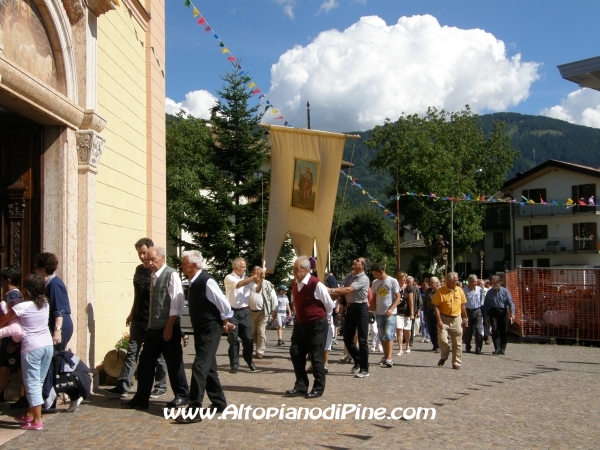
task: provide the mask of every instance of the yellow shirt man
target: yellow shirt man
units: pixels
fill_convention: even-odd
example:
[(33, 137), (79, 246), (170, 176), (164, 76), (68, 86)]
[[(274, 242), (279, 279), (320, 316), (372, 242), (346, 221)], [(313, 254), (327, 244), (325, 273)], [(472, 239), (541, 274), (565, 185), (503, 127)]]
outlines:
[(447, 286), (443, 286), (437, 290), (433, 299), (432, 304), (437, 306), (441, 315), (456, 317), (461, 314), (461, 306), (467, 302), (463, 289), (457, 286), (450, 290)]

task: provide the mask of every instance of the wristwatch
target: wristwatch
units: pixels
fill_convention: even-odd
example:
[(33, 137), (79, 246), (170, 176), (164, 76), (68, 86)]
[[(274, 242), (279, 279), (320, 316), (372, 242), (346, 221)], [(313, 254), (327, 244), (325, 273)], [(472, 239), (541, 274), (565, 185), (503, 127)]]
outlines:
[(332, 288), (331, 291), (332, 294), (335, 294), (335, 288)]
[(54, 331), (61, 331), (61, 327), (55, 327)]

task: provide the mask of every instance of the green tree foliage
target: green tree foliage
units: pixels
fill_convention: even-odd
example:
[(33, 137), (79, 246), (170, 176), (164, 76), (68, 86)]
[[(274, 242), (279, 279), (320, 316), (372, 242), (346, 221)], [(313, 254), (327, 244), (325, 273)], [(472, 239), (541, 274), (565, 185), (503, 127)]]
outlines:
[[(378, 152), (371, 164), (372, 168), (392, 178), (392, 183), (388, 190), (388, 194), (411, 192), (420, 193), (434, 193), (440, 196), (462, 198), (463, 193), (470, 194), (474, 198), (481, 194), (489, 196), (495, 193), (502, 185), (508, 170), (517, 156), (517, 152), (512, 150), (509, 137), (504, 133), (504, 123), (495, 122), (487, 138), (477, 123), (477, 117), (468, 106), (464, 111), (448, 112), (430, 107), (425, 115), (403, 115), (395, 122), (388, 120), (373, 130), (367, 145)], [(441, 234), (450, 240), (450, 202), (429, 200), (423, 197), (402, 197), (401, 204), (402, 223), (420, 232), (427, 241), (432, 242)], [(481, 225), (484, 209), (483, 203), (460, 201), (454, 203), (454, 241), (456, 249), (468, 249), (483, 236)], [(389, 205), (394, 211), (396, 205)]]
[(259, 172), (267, 151), (259, 125), (262, 115), (258, 113), (259, 106), (249, 107), (249, 101), (252, 96), (243, 77), (235, 71), (222, 77), (225, 83), (222, 89), (216, 93), (220, 98), (216, 105), (212, 119), (212, 137), (205, 159), (199, 161), (204, 167), (202, 193), (194, 198), (192, 206), (196, 216), (194, 222), (187, 220), (186, 227), (209, 260), (216, 276), (221, 280), (231, 269), (231, 262), (238, 257), (246, 258), (248, 266), (261, 265), (262, 256), (264, 200), (268, 199), (269, 184), (268, 177)]
[(394, 224), (388, 219), (384, 218), (376, 208), (368, 204), (360, 207), (355, 207), (338, 197), (336, 204), (330, 241), (331, 245), (331, 268), (336, 277), (340, 278), (350, 272), (353, 260), (360, 256), (366, 257), (372, 262), (378, 262), (386, 265), (388, 273), (395, 273), (396, 265), (396, 233), (390, 223)]
[[(192, 205), (200, 197), (201, 189), (206, 185), (206, 181), (211, 170), (204, 162), (208, 159), (211, 137), (211, 130), (202, 120), (181, 112), (176, 117), (172, 116), (167, 118), (166, 129), (166, 173), (167, 195), (167, 238), (178, 246), (183, 245), (189, 248), (194, 248), (193, 244), (182, 241), (181, 232), (188, 229), (189, 224), (194, 223), (199, 219)], [(175, 267), (179, 266), (179, 261), (170, 256), (169, 263)]]

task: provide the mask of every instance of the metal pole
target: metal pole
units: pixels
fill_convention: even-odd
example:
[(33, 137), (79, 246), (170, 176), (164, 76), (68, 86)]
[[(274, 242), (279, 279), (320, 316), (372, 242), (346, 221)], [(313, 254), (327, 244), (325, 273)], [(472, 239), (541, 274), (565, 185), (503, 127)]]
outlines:
[(399, 196), (397, 192), (396, 198), (397, 216), (396, 220), (397, 226), (397, 270), (399, 271), (401, 270), (400, 266), (401, 262), (401, 231), (400, 226), (401, 228), (400, 217), (400, 211)]
[(310, 105), (308, 99), (307, 102), (307, 128), (310, 129), (311, 129), (310, 114)]
[(454, 254), (453, 235), (454, 231), (453, 224), (453, 219), (454, 203), (452, 199), (451, 202), (451, 268), (450, 272), (454, 272)]

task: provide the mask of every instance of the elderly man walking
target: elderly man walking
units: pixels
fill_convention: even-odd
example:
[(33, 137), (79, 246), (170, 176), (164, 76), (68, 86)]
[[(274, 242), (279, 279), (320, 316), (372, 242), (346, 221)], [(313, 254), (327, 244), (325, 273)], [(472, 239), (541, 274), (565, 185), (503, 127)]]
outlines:
[[(318, 278), (310, 274), (311, 267), (308, 256), (301, 256), (296, 259), (293, 267), (294, 279), (292, 294), (296, 314), (296, 318), (291, 339), (290, 354), (293, 364), (296, 381), (293, 389), (286, 391), (287, 396), (297, 396), (302, 395), (310, 399), (322, 396), (325, 388), (324, 352), (329, 325), (326, 317), (333, 312), (334, 304), (324, 284), (320, 282)], [(314, 380), (312, 391), (308, 392), (309, 381), (306, 369), (306, 357), (309, 352), (311, 356)]]
[(483, 310), (483, 314), (486, 324), (491, 322), (492, 332), (492, 337), (495, 349), (491, 354), (498, 355), (504, 355), (506, 350), (507, 341), (508, 317), (510, 313), (510, 321), (514, 320), (515, 316), (515, 308), (514, 303), (509, 291), (500, 285), (500, 281), (498, 276), (493, 276), (491, 280), (492, 287), (486, 294)]
[(153, 247), (148, 250), (147, 256), (152, 273), (149, 313), (149, 324), (144, 335), (143, 346), (139, 359), (138, 374), (138, 389), (131, 401), (122, 403), (123, 407), (147, 409), (155, 373), (155, 365), (162, 352), (166, 363), (171, 387), (175, 395), (175, 399), (167, 403), (167, 407), (181, 407), (189, 402), (189, 389), (184, 369), (181, 336), (180, 316), (184, 306), (184, 297), (181, 281), (176, 271), (165, 264), (166, 254), (164, 247)]
[(432, 301), (435, 311), (437, 321), (438, 333), (438, 341), (441, 351), (441, 357), (438, 363), (439, 367), (443, 366), (449, 355), (450, 351), (450, 346), (448, 342), (448, 336), (450, 336), (452, 343), (452, 368), (456, 370), (460, 370), (462, 351), (462, 321), (468, 324), (467, 313), (465, 307), (466, 300), (464, 292), (458, 285), (458, 274), (455, 272), (449, 272), (446, 278), (446, 285), (438, 288)]
[[(369, 365), (368, 361), (369, 355), (368, 339), (369, 321), (368, 301), (369, 279), (365, 272), (368, 265), (368, 259), (361, 257), (354, 260), (352, 267), (352, 272), (345, 279), (341, 288), (328, 288), (329, 294), (340, 294), (345, 295), (347, 305), (344, 323), (344, 333), (343, 331), (344, 342), (349, 353), (352, 357), (355, 363), (352, 371), (357, 378), (364, 378), (369, 376)], [(359, 347), (354, 342), (354, 336), (358, 332)]]
[[(201, 408), (205, 391), (211, 403), (207, 409), (214, 409), (219, 412), (223, 411), (227, 404), (217, 371), (216, 353), (221, 339), (221, 332), (230, 332), (235, 326), (229, 322), (229, 318), (233, 315), (229, 303), (212, 276), (203, 270), (203, 257), (199, 251), (194, 250), (183, 252), (182, 269), (189, 281), (188, 300), (189, 314), (194, 333), (195, 358), (192, 367), (192, 374), (189, 408)], [(194, 418), (178, 416), (177, 421), (183, 423), (193, 423), (203, 420), (194, 414)]]
[(228, 353), (232, 373), (237, 373), (239, 365), (239, 349), (240, 345), (238, 337), (242, 340), (243, 350), (243, 357), (248, 366), (251, 371), (255, 371), (256, 367), (253, 362), (253, 341), (251, 333), (251, 323), (249, 305), (252, 283), (258, 283), (260, 278), (255, 276), (249, 277), (246, 276), (246, 261), (242, 258), (238, 258), (233, 261), (232, 265), (233, 271), (225, 277), (224, 284), (227, 298), (234, 313), (230, 320), (235, 325), (235, 329), (227, 336), (229, 347)]
[(482, 354), (483, 336), (484, 336), (482, 307), (483, 303), (483, 292), (477, 281), (477, 275), (471, 274), (468, 278), (468, 284), (463, 288), (467, 302), (465, 305), (467, 312), (468, 320), (468, 324), (465, 330), (465, 353), (471, 353), (471, 341), (474, 332), (475, 335), (475, 354)]
[(265, 274), (261, 267), (256, 266), (253, 270), (253, 277), (259, 281), (251, 286), (249, 304), (251, 323), (251, 330), (252, 338), (256, 346), (256, 353), (255, 358), (262, 359), (266, 349), (266, 326), (269, 319), (272, 315), (273, 320), (277, 319), (277, 298), (273, 284), (264, 278)]

